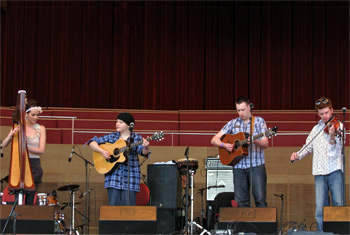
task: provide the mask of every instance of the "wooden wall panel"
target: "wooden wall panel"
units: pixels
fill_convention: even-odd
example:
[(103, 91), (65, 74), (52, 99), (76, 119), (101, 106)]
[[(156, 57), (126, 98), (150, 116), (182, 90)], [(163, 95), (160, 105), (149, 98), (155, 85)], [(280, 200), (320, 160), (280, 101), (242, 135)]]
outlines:
[[(314, 178), (311, 172), (312, 157), (311, 155), (299, 162), (289, 163), (289, 157), (292, 152), (300, 149), (295, 147), (275, 147), (266, 150), (266, 164), (268, 181), (267, 190), (267, 197), (268, 207), (277, 207), (278, 221), (280, 217), (281, 202), (280, 198), (274, 196), (274, 194), (284, 194), (284, 214), (283, 225), (287, 222), (294, 221), (299, 223), (306, 219), (305, 223), (309, 226), (315, 221), (314, 216)], [(80, 185), (78, 196), (86, 190), (85, 183), (85, 171), (84, 162), (74, 154), (71, 162), (67, 162), (73, 145), (65, 144), (47, 144), (46, 149), (46, 153), (42, 157), (42, 165), (44, 172), (43, 182), (39, 188), (39, 192), (49, 193), (61, 186), (68, 184), (76, 184)], [(194, 213), (194, 217), (200, 217), (201, 200), (198, 190), (205, 187), (206, 181), (205, 158), (209, 156), (217, 155), (218, 151), (216, 147), (189, 147), (189, 156), (198, 160), (199, 167), (195, 175)], [(91, 195), (91, 223), (90, 232), (97, 232), (98, 210), (99, 206), (108, 204), (107, 193), (103, 188), (104, 176), (97, 173), (95, 169), (89, 167), (88, 171), (90, 182), (89, 188), (93, 188)], [(164, 161), (177, 160), (185, 157), (184, 154), (186, 147), (153, 146), (151, 158), (142, 165), (141, 170), (143, 174), (147, 174), (147, 164)], [(4, 148), (4, 157), (0, 159), (0, 179), (8, 174), (10, 147)], [(349, 146), (346, 149), (346, 156), (347, 202), (349, 202), (350, 189), (349, 180), (350, 170)], [(83, 149), (83, 145), (79, 145), (75, 148), (75, 152), (79, 153), (87, 159), (92, 160), (92, 153), (88, 146)], [(69, 201), (69, 191), (58, 192), (58, 200), (61, 204)], [(84, 214), (84, 206), (85, 198), (77, 199), (77, 209)], [(8, 129), (1, 128), (1, 139), (4, 139), (8, 133)], [(62, 211), (69, 219), (69, 206)], [(81, 223), (81, 217), (77, 219), (77, 224)], [(316, 225), (311, 228), (316, 229)]]

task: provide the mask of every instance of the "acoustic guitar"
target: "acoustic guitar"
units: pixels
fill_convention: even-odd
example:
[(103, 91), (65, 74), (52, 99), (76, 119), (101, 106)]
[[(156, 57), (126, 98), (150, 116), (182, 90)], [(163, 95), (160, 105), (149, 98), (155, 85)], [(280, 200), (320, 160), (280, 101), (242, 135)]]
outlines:
[[(120, 139), (113, 143), (106, 143), (98, 145), (103, 149), (106, 150), (110, 153), (110, 159), (106, 159), (100, 152), (93, 151), (93, 158), (96, 171), (101, 174), (105, 174), (110, 172), (118, 168), (120, 164), (124, 163), (127, 159), (128, 152), (129, 148), (133, 148), (143, 143), (143, 140), (138, 141), (133, 143), (129, 145), (126, 141)], [(165, 133), (161, 132), (156, 133), (150, 137), (146, 138), (148, 141), (153, 140), (160, 141), (164, 138), (164, 134)]]
[[(224, 148), (219, 147), (219, 151), (220, 159), (221, 163), (225, 165), (229, 165), (233, 166), (237, 164), (243, 157), (243, 155), (248, 155), (248, 134), (243, 132), (238, 132), (240, 133), (234, 134), (236, 135), (226, 134), (221, 137), (221, 141), (225, 143), (235, 144), (234, 145), (234, 146), (231, 153)], [(269, 137), (276, 135), (278, 129), (277, 125), (271, 129), (269, 129), (265, 132), (252, 137), (253, 141), (259, 138), (264, 136)]]

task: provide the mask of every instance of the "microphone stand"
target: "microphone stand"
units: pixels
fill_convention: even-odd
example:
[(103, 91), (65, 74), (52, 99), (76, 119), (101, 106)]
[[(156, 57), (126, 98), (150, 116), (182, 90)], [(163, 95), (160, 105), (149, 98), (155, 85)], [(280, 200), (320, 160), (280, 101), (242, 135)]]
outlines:
[[(211, 186), (205, 187), (198, 190), (200, 192), (201, 196), (201, 224), (204, 228), (204, 202), (203, 192), (206, 190), (208, 190), (212, 188), (221, 188), (226, 186), (222, 185), (213, 185)], [(209, 230), (209, 225), (208, 228)]]
[(251, 115), (249, 119), (250, 119), (250, 143), (249, 147), (250, 165), (250, 207), (253, 207), (253, 176), (252, 159), (252, 154), (253, 136), (253, 132), (254, 126), (252, 124), (252, 115), (253, 117), (252, 110), (252, 106), (251, 108)]
[[(186, 161), (187, 161), (186, 166), (186, 181), (185, 198), (185, 224), (186, 222), (185, 229), (185, 233), (187, 232), (187, 228), (189, 224), (188, 223), (188, 207), (189, 203), (188, 201), (189, 183), (189, 163), (188, 165), (189, 159), (189, 147), (187, 147), (185, 151)], [(191, 225), (191, 235), (192, 233), (192, 223)]]
[[(14, 211), (16, 207), (18, 200), (18, 199), (20, 196), (21, 195), (16, 195), (15, 198), (15, 200), (10, 212), (10, 213), (7, 219), (2, 231), (2, 235), (5, 234), (5, 231), (9, 222), (13, 216), (14, 223), (13, 221), (13, 234), (16, 234), (16, 225), (17, 213), (15, 212)], [(17, 194), (23, 193), (21, 188), (21, 190), (20, 193)]]
[(274, 194), (274, 196), (282, 198), (281, 199), (281, 209), (280, 224), (279, 233), (277, 234), (281, 235), (282, 233), (282, 227), (283, 213), (283, 194), (280, 195)]
[(345, 170), (346, 169), (345, 164), (345, 124), (346, 108), (344, 110), (344, 108), (342, 109), (343, 113), (343, 117), (342, 124), (343, 122), (342, 137), (342, 147), (343, 165), (343, 197), (344, 205), (342, 206), (346, 206), (346, 187), (345, 178), (346, 180), (345, 173), (346, 173)]
[(127, 205), (130, 206), (130, 154), (132, 150), (131, 148), (131, 144), (134, 142), (133, 139), (134, 138), (133, 135), (133, 127), (130, 126), (129, 131), (130, 129), (130, 140), (128, 148), (129, 148), (128, 151), (127, 155), (129, 156), (128, 163), (128, 184), (127, 191), (128, 189), (127, 194), (128, 195), (127, 198), (128, 198), (127, 201)]
[[(145, 185), (147, 185), (147, 182), (146, 175), (145, 175), (141, 173), (141, 178)], [(141, 168), (141, 167), (143, 164), (147, 159), (145, 156), (144, 158), (140, 164), (139, 163), (140, 170)]]
[(8, 175), (6, 176), (2, 179), (0, 180), (1, 186), (1, 193), (3, 190), (3, 182), (5, 181), (7, 184), (8, 182), (9, 175)]
[[(89, 234), (89, 224), (90, 218), (89, 220), (90, 206), (90, 191), (86, 194), (88, 194), (85, 198), (85, 204), (84, 217), (83, 215), (84, 221), (84, 226), (84, 230), (83, 234)], [(94, 167), (94, 164), (89, 161), (74, 151), (72, 153), (74, 154), (83, 160), (85, 164), (86, 185), (86, 190), (89, 190), (88, 170), (88, 164), (89, 164)]]

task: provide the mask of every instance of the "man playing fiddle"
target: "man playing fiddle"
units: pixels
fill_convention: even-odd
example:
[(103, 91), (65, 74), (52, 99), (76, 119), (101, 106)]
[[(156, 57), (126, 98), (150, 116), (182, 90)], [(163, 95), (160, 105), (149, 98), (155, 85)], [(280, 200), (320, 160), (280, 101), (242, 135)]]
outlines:
[[(341, 152), (342, 146), (342, 138), (336, 134), (343, 128), (342, 124), (338, 125), (338, 131), (332, 122), (328, 122), (333, 116), (333, 108), (330, 98), (322, 97), (315, 101), (315, 108), (320, 119), (317, 125), (314, 126), (307, 138), (305, 147), (298, 152), (293, 152), (289, 160), (293, 161), (300, 160), (312, 152), (313, 152), (312, 174), (315, 176), (315, 200), (316, 202), (315, 215), (317, 222), (319, 231), (323, 231), (323, 206), (330, 206), (329, 190), (331, 194), (333, 206), (344, 206), (343, 185), (344, 178), (343, 171), (343, 157)], [(322, 131), (322, 129), (327, 129), (328, 131)]]

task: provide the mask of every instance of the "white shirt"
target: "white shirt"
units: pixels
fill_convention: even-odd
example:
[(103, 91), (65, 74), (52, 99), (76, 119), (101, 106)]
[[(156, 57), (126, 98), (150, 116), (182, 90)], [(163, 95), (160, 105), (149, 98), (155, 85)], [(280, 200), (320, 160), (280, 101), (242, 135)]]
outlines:
[[(321, 119), (318, 124), (314, 126), (307, 138), (306, 143), (303, 147), (308, 143), (322, 130), (316, 138), (302, 151), (299, 150), (298, 154), (300, 158), (298, 159), (300, 160), (312, 152), (314, 152), (313, 156), (312, 169), (312, 175), (326, 175), (331, 173), (339, 169), (343, 171), (343, 157), (341, 153), (342, 145), (342, 137), (336, 137), (336, 144), (330, 144), (330, 138), (328, 134), (323, 131), (325, 124)], [(343, 127), (342, 123), (340, 123), (340, 129), (344, 128)]]

